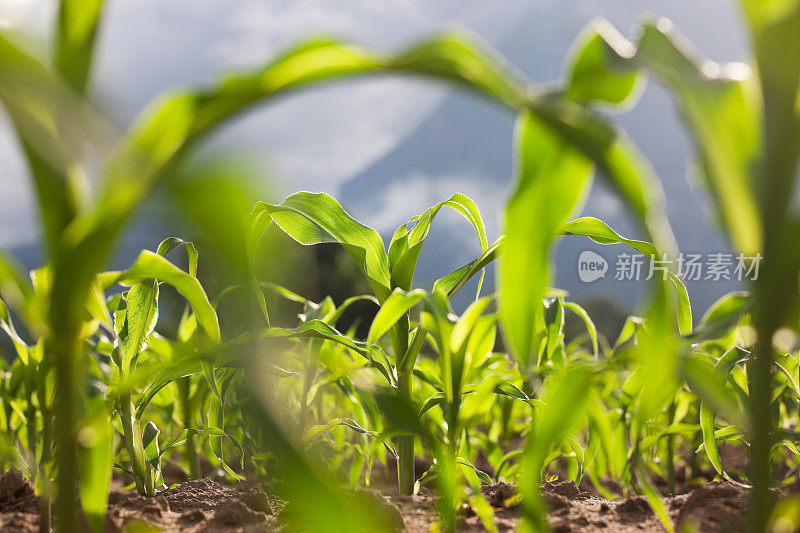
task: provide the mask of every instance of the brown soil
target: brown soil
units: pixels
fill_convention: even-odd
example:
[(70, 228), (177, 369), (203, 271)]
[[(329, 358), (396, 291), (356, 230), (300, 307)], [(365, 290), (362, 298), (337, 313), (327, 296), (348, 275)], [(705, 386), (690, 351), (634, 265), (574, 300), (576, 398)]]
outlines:
[[(280, 530), (277, 518), (285, 504), (282, 500), (268, 496), (260, 489), (252, 485), (240, 484), (235, 487), (224, 485), (209, 479), (202, 479), (182, 483), (175, 487), (161, 492), (151, 499), (139, 496), (133, 491), (114, 491), (110, 493), (104, 529), (109, 532), (119, 532), (132, 522), (144, 522), (164, 531), (197, 532), (230, 532)], [(17, 471), (10, 471), (0, 476), (0, 531), (18, 533), (39, 532), (39, 499), (34, 493), (32, 484)]]
[[(143, 498), (130, 491), (113, 491), (110, 496), (106, 522), (106, 531), (122, 531), (130, 522), (141, 521), (165, 531), (196, 532), (204, 531), (217, 532), (284, 531), (280, 516), (286, 503), (278, 498), (269, 496), (256, 486), (242, 483), (236, 486), (228, 486), (209, 479), (202, 479), (182, 483), (151, 498)], [(554, 532), (578, 532), (663, 531), (662, 526), (643, 497), (637, 496), (615, 501), (611, 501), (582, 490), (572, 482), (546, 483), (543, 493), (550, 510), (550, 522)], [(744, 531), (744, 512), (748, 496), (744, 489), (728, 483), (712, 482), (681, 495), (665, 498), (665, 506), (676, 528), (688, 525), (698, 531)], [(39, 527), (39, 503), (31, 484), (18, 471), (10, 471), (0, 476), (0, 532), (37, 532)], [(417, 496), (383, 498), (373, 492), (376, 502), (386, 506), (387, 511), (397, 516), (396, 521), (399, 527), (401, 516), (405, 531), (426, 533), (437, 520), (436, 497), (424, 488)], [(499, 483), (484, 486), (482, 490), (495, 511), (495, 519), (498, 531), (514, 531), (518, 523), (515, 493), (513, 485)], [(469, 509), (465, 509), (459, 523), (459, 531), (484, 531), (479, 518)]]
[[(550, 511), (549, 521), (553, 532), (594, 532), (665, 531), (644, 497), (639, 496), (613, 501), (582, 491), (573, 482), (545, 483), (543, 494)], [(666, 508), (676, 529), (687, 526), (692, 530), (703, 532), (732, 531), (745, 531), (744, 515), (748, 495), (744, 489), (728, 483), (713, 482), (681, 495), (664, 499)], [(417, 533), (429, 532), (429, 526), (437, 520), (436, 500), (428, 491), (412, 497), (396, 498), (394, 502), (401, 511), (407, 531)], [(519, 523), (514, 494), (514, 487), (504, 483), (483, 486), (482, 491), (494, 509), (496, 526), (499, 532), (514, 531)], [(485, 531), (478, 517), (467, 511), (460, 521), (459, 531)]]

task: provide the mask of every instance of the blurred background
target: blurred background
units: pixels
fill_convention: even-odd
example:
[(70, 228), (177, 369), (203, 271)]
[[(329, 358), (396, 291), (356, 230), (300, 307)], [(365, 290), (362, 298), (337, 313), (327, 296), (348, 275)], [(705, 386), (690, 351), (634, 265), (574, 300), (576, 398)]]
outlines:
[[(312, 34), (327, 33), (387, 51), (454, 23), (480, 34), (529, 79), (545, 84), (557, 79), (574, 38), (589, 21), (602, 13), (625, 36), (644, 10), (671, 18), (703, 55), (718, 61), (744, 60), (744, 32), (732, 2), (721, 0), (524, 0), (459, 0), (386, 2), (381, 0), (110, 0), (98, 42), (92, 97), (96, 107), (121, 131), (160, 92), (169, 87), (211, 84), (219, 72), (258, 67), (282, 48)], [(472, 196), (483, 212), (491, 242), (498, 235), (498, 214), (513, 174), (511, 144), (514, 115), (474, 96), (397, 77), (344, 82), (292, 96), (229, 124), (222, 134), (209, 140), (190, 168), (199, 175), (209, 171), (206, 161), (221, 155), (236, 162), (239, 174), (246, 177), (244, 204), (254, 198), (274, 201), (300, 189), (333, 194), (355, 217), (389, 237), (398, 225), (456, 191)], [(669, 215), (681, 252), (729, 252), (710, 214), (703, 191), (696, 185), (692, 146), (674, 111), (675, 107), (661, 87), (649, 83), (637, 108), (616, 117), (654, 165), (666, 192)], [(646, 282), (614, 281), (614, 264), (618, 250), (598, 246), (580, 237), (564, 238), (557, 250), (555, 284), (586, 304), (593, 317), (593, 305), (609, 310), (609, 316), (635, 311)], [(19, 146), (0, 110), (0, 245), (32, 268), (39, 263), (36, 212)], [(417, 271), (417, 284), (425, 286), (476, 256), (480, 249), (470, 227), (462, 218), (443, 212), (437, 220)], [(0, 26), (18, 31), (30, 48), (46, 50), (57, 3), (49, 0), (1, 0)], [(158, 195), (147, 204), (116, 260), (125, 264), (143, 248), (154, 248), (163, 236), (180, 233), (181, 223)], [(597, 180), (582, 214), (601, 218), (624, 234), (637, 235), (616, 199)], [(687, 284), (697, 319), (714, 299), (737, 287), (736, 281), (691, 281)], [(596, 250), (611, 263), (605, 279), (583, 284), (577, 276), (577, 256), (585, 249)], [(350, 264), (324, 248), (316, 253), (321, 269), (347, 270)], [(337, 302), (353, 292), (341, 286), (292, 287), (315, 294), (333, 293)], [(275, 254), (276, 276), (288, 275), (290, 258)], [(494, 288), (494, 274), (487, 275), (486, 289)], [(159, 192), (161, 196), (180, 194), (181, 188)], [(291, 280), (274, 280), (292, 286)]]

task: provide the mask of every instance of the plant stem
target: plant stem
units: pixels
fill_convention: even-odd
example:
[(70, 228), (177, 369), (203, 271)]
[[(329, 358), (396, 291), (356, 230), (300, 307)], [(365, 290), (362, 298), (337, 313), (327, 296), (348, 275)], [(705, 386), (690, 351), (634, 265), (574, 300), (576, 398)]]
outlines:
[[(675, 450), (674, 443), (674, 434), (670, 433), (667, 437), (667, 455), (666, 460), (667, 478), (668, 490), (669, 494), (674, 495), (675, 493), (675, 475), (674, 454)], [(668, 411), (668, 425), (675, 423), (674, 417), (675, 419), (676, 405), (674, 399), (670, 405)]]
[[(401, 435), (398, 440), (398, 487), (400, 495), (409, 495), (413, 493), (415, 480), (414, 447), (414, 435)], [(400, 395), (411, 400), (413, 385), (411, 372), (405, 371), (398, 372), (398, 387)]]
[(44, 363), (43, 362), (37, 388), (37, 396), (42, 419), (41, 456), (39, 462), (39, 483), (41, 487), (40, 500), (40, 533), (49, 533), (51, 529), (52, 516), (52, 485), (47, 466), (50, 462), (52, 450), (52, 410), (47, 397)]
[(75, 388), (83, 385), (78, 382), (77, 361), (79, 352), (77, 343), (59, 342), (55, 347), (55, 362), (58, 381), (56, 386), (55, 407), (55, 416), (58, 444), (57, 449), (58, 465), (57, 486), (55, 502), (55, 511), (58, 522), (59, 533), (70, 533), (76, 530), (76, 499), (78, 478), (77, 463), (77, 444), (74, 432), (74, 420), (76, 415)]
[(770, 456), (772, 425), (772, 416), (770, 403), (771, 393), (771, 366), (772, 358), (771, 335), (766, 329), (758, 332), (755, 357), (748, 366), (748, 376), (751, 404), (751, 417), (752, 437), (749, 476), (753, 486), (751, 497), (751, 526), (766, 524), (771, 512), (773, 500), (770, 490), (772, 479)]
[[(187, 377), (179, 378), (176, 382), (180, 397), (181, 413), (181, 418), (184, 428), (188, 429), (194, 426), (194, 420), (190, 394), (191, 384), (191, 377)], [(184, 458), (189, 467), (189, 475), (190, 479), (200, 479), (200, 471), (199, 458), (196, 448), (194, 435), (189, 435), (184, 446)]]
[(133, 419), (132, 412), (132, 404), (130, 394), (131, 393), (127, 392), (120, 395), (120, 416), (123, 429), (123, 434), (125, 443), (131, 462), (132, 470), (134, 474), (137, 492), (141, 495), (150, 497), (154, 495), (153, 479), (142, 448), (142, 438), (139, 421)]
[[(398, 489), (400, 495), (409, 495), (413, 494), (415, 479), (415, 470), (414, 435), (399, 435), (398, 440)], [(409, 349), (409, 329), (410, 321), (407, 313), (395, 324), (390, 333), (394, 353), (395, 361), (401, 361)], [(413, 398), (413, 363), (410, 368), (397, 368), (398, 378), (398, 394), (411, 405)]]
[(38, 475), (37, 454), (38, 435), (37, 420), (37, 410), (34, 404), (35, 388), (32, 377), (28, 377), (28, 382), (26, 385), (28, 392), (26, 416), (27, 420), (27, 430), (28, 450), (31, 460), (30, 473), (34, 482), (35, 482)]
[(754, 299), (752, 315), (757, 337), (752, 358), (746, 363), (750, 409), (751, 446), (748, 473), (753, 487), (750, 498), (750, 531), (765, 531), (774, 503), (772, 492), (772, 467), (770, 458), (775, 420), (775, 410), (772, 403), (773, 336), (785, 319), (784, 299), (789, 292), (787, 288), (797, 283), (796, 276), (786, 277), (780, 275), (779, 263), (772, 263), (773, 259), (780, 258), (785, 251), (791, 249), (776, 236), (775, 213), (768, 209), (763, 212), (764, 220), (764, 259), (758, 279), (754, 281), (753, 292)]

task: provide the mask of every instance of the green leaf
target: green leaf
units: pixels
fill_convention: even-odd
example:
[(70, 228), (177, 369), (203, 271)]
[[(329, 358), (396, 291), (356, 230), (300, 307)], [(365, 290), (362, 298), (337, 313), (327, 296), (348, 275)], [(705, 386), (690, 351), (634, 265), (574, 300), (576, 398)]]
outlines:
[[(485, 310), (492, 301), (492, 298), (487, 297), (473, 302), (456, 321), (448, 339), (450, 349), (454, 352), (458, 352), (466, 349), (469, 342), (483, 334), (484, 336), (490, 332), (482, 330), (480, 321), (484, 318), (489, 318), (484, 316)], [(494, 317), (490, 317), (492, 325), (494, 321)], [(484, 344), (480, 342), (478, 344)]]
[(644, 156), (623, 131), (607, 123), (578, 104), (549, 96), (534, 99), (529, 109), (545, 124), (571, 147), (576, 149), (595, 164), (600, 176), (606, 179), (609, 185), (621, 198), (634, 217), (648, 233), (650, 239), (665, 251), (672, 251), (675, 246), (669, 223), (665, 215), (663, 191), (655, 174)]
[(589, 103), (596, 102), (621, 105), (631, 102), (642, 77), (637, 71), (624, 64), (620, 59), (631, 56), (636, 49), (604, 19), (599, 19), (592, 22), (577, 39), (576, 53), (569, 70), (566, 95), (576, 101)]
[(594, 358), (597, 359), (599, 355), (598, 344), (598, 337), (597, 330), (593, 321), (585, 309), (577, 304), (570, 302), (564, 302), (564, 308), (569, 310), (576, 314), (583, 321), (586, 326), (586, 328), (592, 342), (592, 346)]
[(280, 285), (269, 282), (261, 282), (260, 285), (264, 288), (276, 294), (289, 301), (305, 304), (311, 303), (306, 298)]
[(87, 85), (93, 50), (103, 6), (103, 0), (61, 0), (58, 16), (56, 52), (55, 63), (59, 72), (76, 92), (83, 93)]
[(468, 498), (471, 507), (475, 513), (480, 519), (484, 527), (491, 533), (496, 533), (497, 529), (494, 520), (494, 511), (492, 507), (483, 495), (478, 493), (472, 495)]
[(132, 266), (128, 270), (121, 272), (111, 272), (101, 275), (102, 284), (107, 287), (117, 283), (125, 283), (151, 279), (155, 279), (172, 285), (190, 304), (197, 318), (199, 324), (213, 341), (219, 341), (219, 327), (216, 313), (199, 281), (193, 276), (181, 270), (162, 256), (149, 251), (145, 250), (139, 256)]
[(348, 298), (344, 301), (333, 311), (322, 317), (323, 321), (335, 327), (337, 322), (348, 308), (355, 303), (363, 301), (369, 301), (379, 306), (380, 305), (375, 297), (368, 295), (361, 295), (359, 296), (355, 296)]
[(452, 298), (459, 289), (476, 274), (483, 271), (486, 266), (493, 261), (500, 255), (502, 248), (502, 244), (506, 236), (502, 236), (485, 250), (479, 257), (453, 272), (439, 279), (435, 282), (433, 287), (434, 291), (439, 290), (446, 292), (449, 298)]
[(435, 406), (442, 405), (446, 402), (446, 398), (445, 393), (441, 391), (437, 391), (429, 396), (422, 405), (419, 410), (418, 415), (420, 417)]
[(225, 436), (225, 432), (215, 428), (184, 428), (168, 442), (161, 446), (160, 453), (162, 456), (168, 451), (182, 446), (191, 438), (197, 435), (208, 435)]
[(501, 311), (511, 349), (524, 364), (528, 364), (532, 356), (534, 336), (537, 332), (536, 322), (550, 279), (548, 260), (550, 247), (571, 213), (578, 208), (590, 179), (591, 164), (583, 155), (529, 113), (523, 113), (517, 121), (516, 140), (518, 159), (518, 177), (506, 207), (504, 229), (506, 236), (500, 268)]
[(320, 320), (309, 321), (294, 329), (276, 327), (268, 328), (261, 333), (262, 338), (317, 338), (332, 341), (342, 345), (354, 351), (366, 359), (372, 367), (378, 369), (392, 386), (396, 384), (397, 378), (387, 356), (380, 347), (366, 343), (356, 341), (338, 331), (332, 326)]
[(92, 318), (105, 325), (109, 330), (113, 329), (113, 320), (109, 311), (109, 304), (97, 279), (91, 286), (86, 308)]
[[(367, 340), (368, 344), (374, 344), (388, 331), (394, 326), (401, 317), (407, 314), (410, 309), (426, 296), (426, 292), (420, 288), (410, 292), (397, 288), (392, 293), (381, 306), (370, 327)], [(404, 354), (396, 354), (398, 358)]]
[(591, 37), (573, 73), (568, 93), (577, 97), (607, 101), (627, 97), (626, 90), (640, 70), (650, 71), (671, 89), (680, 106), (697, 144), (703, 165), (703, 170), (724, 224), (738, 249), (751, 254), (761, 249), (761, 222), (756, 204), (755, 185), (751, 177), (760, 139), (759, 116), (755, 85), (749, 69), (741, 64), (720, 66), (689, 54), (682, 44), (684, 39), (666, 18), (652, 23), (644, 24), (639, 30), (640, 36), (637, 46), (626, 40), (604, 21), (594, 23)]
[[(135, 417), (137, 420), (141, 419), (148, 404), (162, 388), (180, 378), (203, 372), (203, 364), (212, 354), (197, 354), (183, 357), (162, 367), (150, 378), (146, 387), (142, 392), (136, 405)], [(245, 355), (235, 351), (231, 354), (213, 354), (214, 360), (217, 367), (240, 365)]]
[(695, 331), (687, 338), (693, 343), (722, 338), (731, 334), (742, 318), (751, 308), (751, 301), (748, 293), (739, 291), (728, 293), (712, 304), (706, 312)]
[(7, 308), (7, 307), (1, 298), (0, 301), (0, 329), (6, 332), (13, 344), (19, 358), (23, 364), (28, 365), (28, 355), (29, 347), (16, 331)]
[[(215, 383), (212, 387), (215, 392), (214, 397), (211, 398), (208, 414), (208, 421), (210, 425), (224, 433), (224, 408), (225, 396), (234, 376), (233, 370), (227, 370), (228, 375), (222, 378), (222, 382), (218, 389)], [(225, 458), (222, 443), (222, 437), (218, 435), (209, 435), (210, 446), (215, 456), (220, 462), (225, 470), (233, 479), (240, 480), (244, 479), (231, 468)], [(236, 448), (240, 455), (241, 463), (239, 468), (243, 468), (244, 456), (241, 446), (238, 441), (232, 435), (226, 435)]]
[(693, 326), (691, 305), (687, 290), (681, 280), (675, 274), (669, 273), (668, 278), (673, 287), (677, 302), (676, 306), (678, 327), (680, 335), (688, 335), (692, 333)]
[(306, 443), (309, 443), (333, 428), (341, 425), (349, 428), (357, 433), (377, 437), (378, 435), (376, 432), (370, 431), (364, 428), (351, 418), (334, 418), (326, 424), (312, 426), (303, 436), (302, 441)]
[(674, 529), (672, 525), (672, 521), (662, 498), (644, 471), (640, 468), (638, 473), (638, 477), (641, 481), (642, 488), (649, 505), (661, 523), (668, 533), (674, 533)]
[(129, 291), (125, 292), (114, 315), (114, 320), (116, 333), (115, 346), (117, 353), (116, 360), (123, 376), (130, 376), (135, 369), (138, 357), (147, 347), (148, 338), (154, 331), (158, 317), (158, 285), (156, 281), (148, 281), (134, 284)]
[[(0, 33), (0, 98), (19, 137), (22, 149), (27, 157), (39, 205), (47, 207), (39, 210), (47, 248), (51, 253), (55, 251), (57, 238), (76, 215), (79, 203), (85, 198), (86, 172), (81, 163), (81, 153), (86, 141), (95, 141), (100, 147), (108, 136), (108, 129), (102, 120), (91, 111), (65, 82), (37, 60), (25, 53)], [(78, 2), (69, 2), (73, 6)]]
[(545, 354), (548, 361), (553, 361), (553, 357), (557, 349), (563, 344), (564, 315), (562, 298), (558, 297), (550, 302), (544, 314), (544, 320), (546, 331), (546, 337)]
[(475, 37), (463, 32), (454, 31), (437, 35), (412, 46), (386, 62), (386, 67), (391, 70), (431, 76), (453, 82), (471, 90), (483, 93), (513, 109), (519, 109), (524, 106), (528, 97), (525, 82), (517, 77), (515, 72), (511, 71), (505, 67), (506, 61), (492, 50), (483, 50), (475, 44)]
[(587, 236), (595, 242), (605, 245), (622, 243), (638, 251), (647, 257), (660, 256), (659, 250), (650, 242), (628, 239), (621, 236), (604, 222), (594, 217), (582, 217), (568, 222), (563, 225), (562, 230), (565, 235), (578, 235)]
[[(135, 368), (137, 358), (147, 347), (148, 339), (154, 330), (158, 319), (158, 300), (159, 290), (157, 281), (152, 278), (134, 283), (129, 291), (125, 293), (115, 313), (115, 328), (118, 340), (115, 344), (119, 351), (118, 356), (122, 375), (129, 376)], [(198, 254), (193, 244), (174, 237), (166, 239), (159, 244), (155, 257), (164, 257), (179, 246), (185, 246), (188, 258), (189, 278), (172, 273), (173, 280), (177, 279), (189, 289), (182, 290), (176, 287), (182, 293), (194, 288), (195, 300), (202, 307), (207, 301), (203, 302), (197, 295), (196, 287), (191, 287), (191, 280), (196, 281)], [(216, 321), (215, 313), (212, 318)], [(166, 264), (171, 267), (171, 263)]]
[(197, 276), (198, 254), (197, 250), (192, 242), (188, 242), (176, 237), (168, 237), (161, 242), (157, 249), (157, 254), (165, 257), (174, 250), (180, 247), (185, 247), (187, 256), (189, 275), (193, 277)]
[[(710, 391), (722, 390), (716, 394), (703, 394), (702, 399), (699, 418), (703, 436), (703, 443), (709, 460), (719, 474), (725, 476), (715, 438), (714, 427), (715, 417), (714, 410), (709, 405), (709, 399), (715, 409), (724, 410), (728, 403), (724, 388), (724, 384), (734, 366), (750, 358), (751, 354), (735, 346), (725, 353), (714, 365), (713, 370), (716, 380), (711, 377), (702, 378), (697, 382), (710, 384), (706, 389)], [(718, 380), (722, 381), (722, 385), (712, 385)]]
[(490, 476), (481, 470), (476, 467), (466, 459), (462, 457), (457, 457), (456, 460), (459, 465), (463, 466), (468, 468), (475, 473), (480, 481), (487, 484), (491, 484), (492, 480)]
[(313, 245), (323, 243), (338, 243), (350, 254), (366, 277), (380, 302), (385, 301), (391, 292), (391, 283), (388, 260), (380, 235), (374, 230), (356, 221), (331, 197), (323, 193), (315, 193), (299, 192), (288, 197), (280, 204), (275, 205), (260, 202), (254, 210), (266, 210), (278, 226), (293, 239), (302, 245)]
[(0, 250), (0, 296), (13, 310), (25, 312), (29, 310), (35, 296), (33, 287), (30, 278), (24, 275), (24, 271), (22, 267), (14, 257)]
[(151, 421), (146, 424), (142, 432), (142, 444), (147, 460), (152, 468), (160, 472), (160, 458), (161, 454), (159, 448), (158, 436), (160, 432), (159, 428)]
[[(393, 285), (407, 291), (411, 290), (414, 273), (421, 249), (426, 239), (432, 222), (442, 207), (448, 207), (460, 214), (472, 225), (476, 233), (482, 253), (485, 253), (488, 247), (484, 224), (477, 206), (469, 197), (460, 193), (456, 193), (450, 198), (433, 206), (403, 225), (396, 231), (389, 248), (389, 253), (391, 274)], [(409, 224), (415, 224), (411, 230), (407, 228)], [(479, 284), (478, 293), (480, 293), (481, 277)]]
[[(568, 222), (562, 226), (562, 230), (565, 235), (579, 235), (586, 236), (599, 244), (605, 245), (618, 244), (624, 244), (636, 250), (649, 259), (661, 258), (662, 254), (654, 244), (644, 241), (629, 239), (621, 236), (604, 222), (593, 217), (583, 217)], [(667, 277), (676, 299), (676, 309), (677, 325), (680, 333), (686, 335), (692, 332), (692, 315), (689, 297), (684, 285), (674, 273), (668, 272)]]
[(408, 350), (396, 363), (396, 368), (400, 371), (412, 372), (415, 366), (416, 361), (423, 344), (427, 337), (427, 333), (423, 327), (419, 326), (413, 330)]

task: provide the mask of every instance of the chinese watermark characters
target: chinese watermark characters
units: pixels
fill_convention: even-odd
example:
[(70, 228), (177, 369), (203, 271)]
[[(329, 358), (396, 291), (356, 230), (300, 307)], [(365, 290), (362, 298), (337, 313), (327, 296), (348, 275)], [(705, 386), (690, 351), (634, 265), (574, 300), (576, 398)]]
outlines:
[[(673, 259), (666, 256), (660, 257), (634, 253), (621, 253), (617, 255), (614, 267), (614, 280), (625, 281), (649, 280), (655, 277), (666, 279), (670, 272), (683, 281), (721, 281), (725, 280), (744, 281), (753, 281), (758, 279), (761, 254), (750, 256), (740, 253), (713, 252), (705, 254), (693, 253), (682, 253)], [(607, 261), (597, 253), (585, 250), (579, 257), (578, 272), (581, 281), (590, 282), (605, 276), (605, 272), (609, 269)]]

